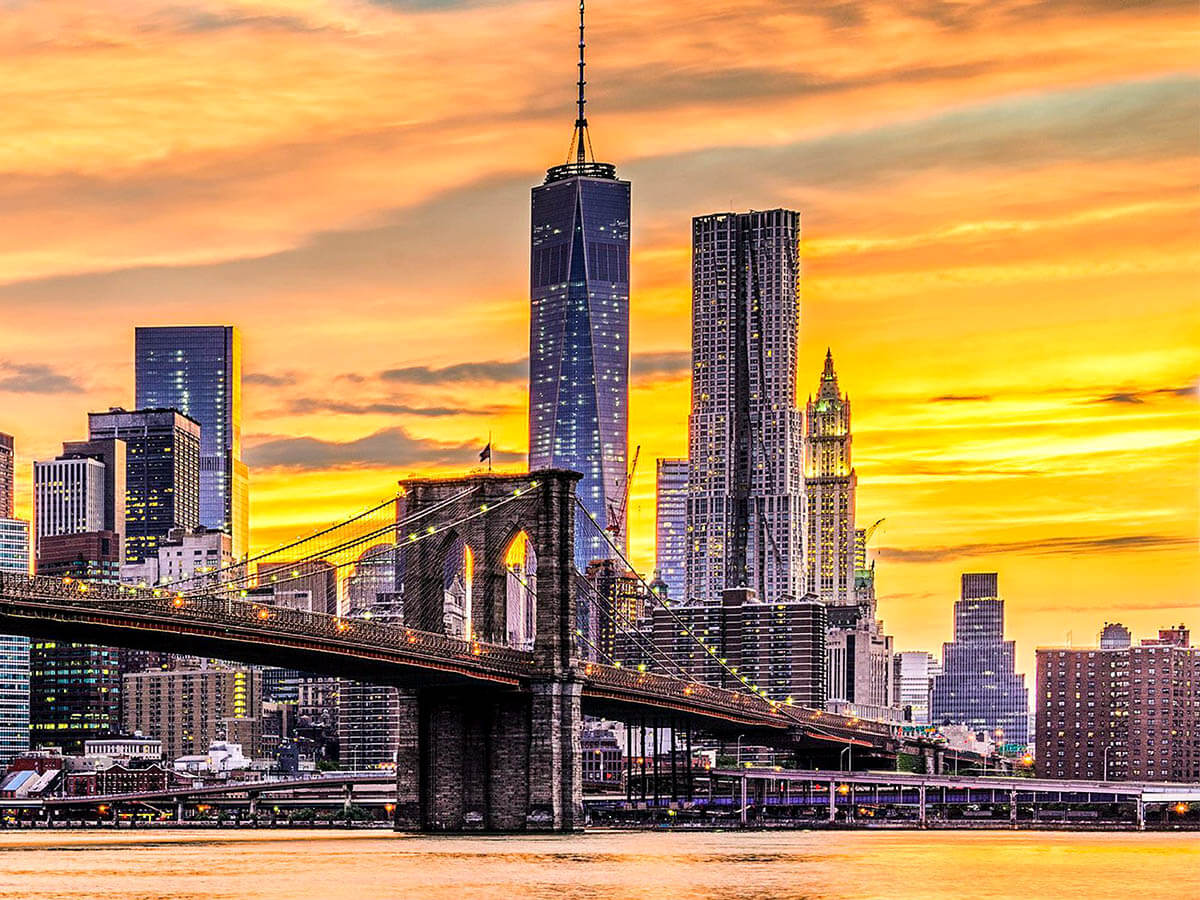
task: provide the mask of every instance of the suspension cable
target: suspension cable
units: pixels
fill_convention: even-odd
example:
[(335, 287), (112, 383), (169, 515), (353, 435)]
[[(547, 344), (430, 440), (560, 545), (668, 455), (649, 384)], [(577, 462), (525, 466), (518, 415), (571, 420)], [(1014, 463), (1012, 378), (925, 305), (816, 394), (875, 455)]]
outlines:
[(575, 503), (595, 525), (611, 549), (646, 588), (650, 596), (670, 615), (686, 634), (698, 643), (717, 663), (724, 670), (735, 679), (735, 685), (738, 681), (753, 695), (761, 698), (775, 706), (776, 701), (772, 700), (753, 688), (745, 677), (737, 673), (734, 668), (729, 666), (725, 660), (721, 659), (713, 648), (697, 637), (693, 630), (652, 590), (641, 574), (637, 572), (621, 550), (612, 540), (606, 531), (602, 529), (577, 496)]

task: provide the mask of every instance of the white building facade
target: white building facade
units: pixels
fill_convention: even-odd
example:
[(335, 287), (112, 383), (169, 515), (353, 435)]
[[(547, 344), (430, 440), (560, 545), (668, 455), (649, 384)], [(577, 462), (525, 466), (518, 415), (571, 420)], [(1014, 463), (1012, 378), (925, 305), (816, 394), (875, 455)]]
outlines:
[(61, 457), (52, 461), (34, 461), (34, 503), (35, 545), (40, 548), (41, 539), (49, 536), (81, 534), (103, 530), (105, 526), (105, 466), (101, 461), (87, 457)]

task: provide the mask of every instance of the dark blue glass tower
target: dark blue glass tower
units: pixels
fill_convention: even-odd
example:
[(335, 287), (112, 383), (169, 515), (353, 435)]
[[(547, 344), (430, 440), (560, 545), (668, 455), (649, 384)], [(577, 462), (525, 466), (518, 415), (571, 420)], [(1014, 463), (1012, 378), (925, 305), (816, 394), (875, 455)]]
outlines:
[[(543, 184), (532, 189), (531, 260), (530, 399), (529, 436), (530, 468), (555, 467), (581, 472), (578, 497), (602, 528), (612, 530), (615, 542), (623, 548), (626, 537), (622, 498), (625, 490), (628, 435), (630, 182), (617, 178), (615, 166), (592, 159), (584, 114), (583, 33), (581, 5), (578, 117), (569, 162), (550, 168)], [(582, 572), (590, 560), (613, 556), (602, 534), (583, 520), (576, 529), (576, 565)]]
[(248, 549), (248, 472), (241, 458), (241, 337), (235, 326), (174, 326), (170, 327), (138, 327), (135, 332), (135, 391), (138, 408), (176, 409), (200, 424), (200, 525), (231, 534), (234, 556), (241, 557)]

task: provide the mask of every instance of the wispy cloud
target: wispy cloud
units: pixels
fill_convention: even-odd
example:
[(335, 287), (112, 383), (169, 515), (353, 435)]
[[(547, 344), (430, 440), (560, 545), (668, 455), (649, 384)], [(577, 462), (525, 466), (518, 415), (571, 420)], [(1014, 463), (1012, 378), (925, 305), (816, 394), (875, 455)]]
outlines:
[(327, 412), (342, 415), (403, 415), (433, 418), (442, 418), (454, 416), (498, 416), (511, 415), (523, 409), (523, 406), (496, 404), (481, 406), (424, 406), (405, 403), (381, 401), (361, 403), (349, 403), (330, 399), (300, 398), (290, 402), (289, 411), (300, 414), (306, 414)]
[(56, 370), (45, 364), (27, 364), (0, 362), (0, 392), (39, 394), (81, 393), (84, 389), (75, 377)]
[[(528, 374), (528, 363), (526, 359), (507, 361), (492, 360), (457, 364), (443, 367), (413, 366), (383, 370), (378, 376), (381, 381), (422, 385), (459, 384), (473, 382), (509, 382), (524, 379)], [(350, 375), (351, 380), (361, 380), (361, 376)]]
[(913, 548), (881, 547), (875, 551), (879, 558), (897, 562), (920, 563), (940, 562), (972, 557), (997, 556), (1007, 554), (1034, 555), (1084, 555), (1135, 550), (1148, 552), (1178, 549), (1197, 546), (1197, 539), (1170, 535), (1150, 534), (1135, 534), (1103, 537), (1052, 537), (1044, 539), (987, 543), (967, 543), (955, 545)]
[(1184, 386), (1148, 389), (1115, 391), (1085, 402), (1095, 404), (1114, 404), (1139, 405), (1156, 398), (1176, 398), (1189, 397), (1194, 399), (1200, 395), (1200, 382)]
[(675, 376), (690, 374), (691, 368), (691, 351), (666, 351), (650, 353), (636, 353), (632, 355), (630, 363), (632, 377)]
[(243, 375), (243, 383), (271, 387), (284, 387), (296, 384), (298, 379), (294, 373), (280, 373), (276, 374), (262, 373), (248, 373)]
[[(415, 437), (403, 428), (395, 427), (381, 430), (360, 438), (346, 441), (330, 441), (307, 436), (291, 437), (280, 436), (263, 438), (248, 446), (245, 455), (250, 466), (303, 470), (316, 470), (328, 468), (392, 468), (454, 466), (469, 466), (477, 460), (477, 453), (487, 438), (465, 443), (451, 443)], [(516, 460), (514, 455), (496, 449), (496, 463)]]

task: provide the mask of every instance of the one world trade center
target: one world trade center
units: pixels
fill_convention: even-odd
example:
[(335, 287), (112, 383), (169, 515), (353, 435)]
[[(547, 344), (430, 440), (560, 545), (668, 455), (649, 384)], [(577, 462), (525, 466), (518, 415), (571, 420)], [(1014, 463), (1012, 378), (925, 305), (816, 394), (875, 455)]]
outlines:
[[(588, 134), (585, 104), (583, 7), (580, 3), (578, 114), (567, 162), (549, 168), (544, 183), (532, 189), (529, 459), (531, 469), (553, 467), (582, 472), (577, 494), (585, 508), (622, 551), (627, 543), (624, 504), (628, 442), (630, 182), (617, 178), (615, 165), (595, 161)], [(613, 556), (605, 536), (577, 515), (575, 562), (581, 572), (591, 560)]]

